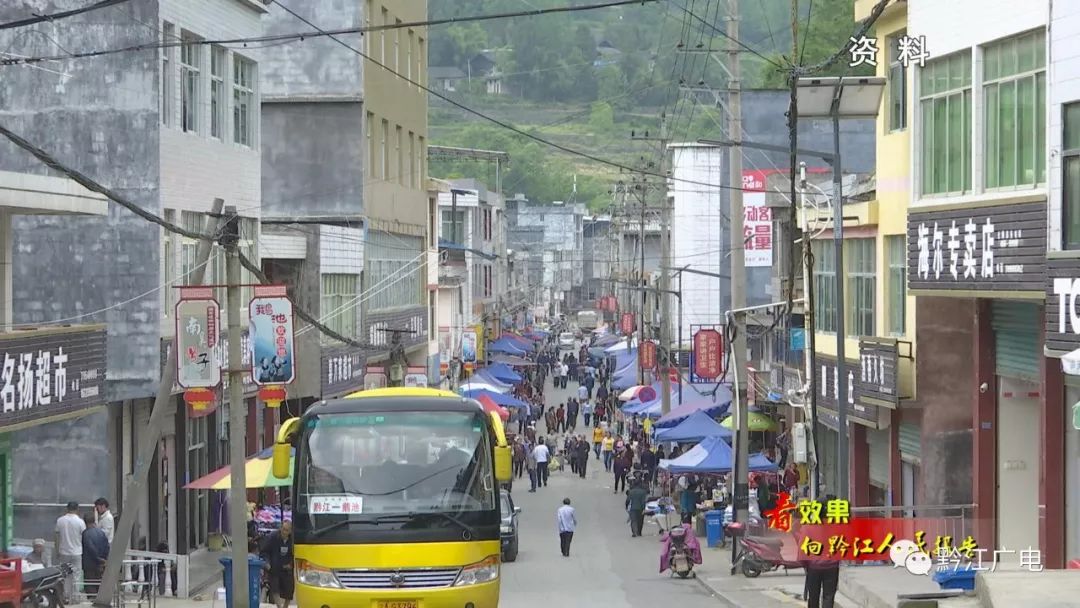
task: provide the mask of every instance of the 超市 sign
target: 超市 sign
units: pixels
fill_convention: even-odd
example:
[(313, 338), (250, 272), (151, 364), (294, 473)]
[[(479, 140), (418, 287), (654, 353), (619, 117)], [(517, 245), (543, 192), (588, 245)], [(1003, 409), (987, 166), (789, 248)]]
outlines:
[(899, 405), (899, 356), (897, 340), (889, 338), (861, 337), (859, 344), (859, 371), (854, 380), (854, 397), (857, 403), (894, 408)]
[(1046, 202), (1035, 202), (976, 208), (966, 208), (925, 211), (911, 210), (908, 217), (908, 283), (911, 290), (1043, 291), (1046, 268)]

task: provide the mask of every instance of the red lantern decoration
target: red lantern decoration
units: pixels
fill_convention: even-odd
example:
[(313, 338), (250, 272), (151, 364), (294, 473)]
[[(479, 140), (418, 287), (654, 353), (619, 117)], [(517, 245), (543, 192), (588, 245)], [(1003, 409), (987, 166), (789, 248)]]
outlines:
[(635, 324), (634, 314), (627, 312), (622, 314), (620, 321), (620, 328), (623, 334), (626, 335), (633, 333)]
[(286, 398), (287, 394), (285, 385), (266, 385), (259, 388), (258, 397), (265, 402), (266, 406), (272, 408), (278, 408)]
[(721, 334), (716, 329), (701, 329), (693, 337), (694, 369), (695, 375), (704, 380), (713, 380), (720, 377), (723, 372), (723, 342)]
[(213, 411), (216, 399), (215, 391), (209, 388), (192, 388), (186, 390), (183, 395), (185, 403), (188, 405), (188, 413), (190, 418), (196, 418), (208, 415)]
[(645, 341), (641, 346), (641, 365), (643, 369), (652, 369), (656, 366), (657, 360), (657, 351), (656, 344), (651, 341)]

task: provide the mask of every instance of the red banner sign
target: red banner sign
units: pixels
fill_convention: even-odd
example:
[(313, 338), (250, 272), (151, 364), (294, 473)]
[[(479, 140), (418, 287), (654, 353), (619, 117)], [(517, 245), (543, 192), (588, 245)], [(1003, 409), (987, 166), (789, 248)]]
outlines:
[(681, 379), (680, 378), (679, 370), (673, 367), (668, 369), (670, 382), (675, 383), (680, 383)]
[(657, 361), (657, 348), (655, 342), (647, 341), (642, 344), (640, 353), (641, 357), (641, 365), (643, 369), (651, 369), (655, 368)]
[(634, 330), (635, 323), (633, 313), (627, 313), (622, 314), (620, 321), (620, 329), (623, 334), (631, 334)]
[(723, 371), (722, 363), (723, 359), (723, 346), (721, 333), (714, 329), (701, 329), (693, 336), (694, 372), (698, 378), (706, 380), (714, 380), (720, 377)]

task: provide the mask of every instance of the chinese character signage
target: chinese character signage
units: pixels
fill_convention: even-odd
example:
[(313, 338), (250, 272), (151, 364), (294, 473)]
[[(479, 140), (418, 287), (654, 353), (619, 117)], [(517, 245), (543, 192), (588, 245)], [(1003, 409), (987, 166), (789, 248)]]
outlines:
[(693, 336), (693, 370), (696, 381), (711, 381), (720, 377), (723, 373), (723, 342), (721, 334), (716, 329), (700, 329)]
[[(220, 379), (220, 387), (222, 391), (227, 390), (229, 382), (227, 371), (228, 367), (228, 332), (218, 332), (218, 338), (216, 344), (211, 350), (210, 362), (217, 367)], [(242, 367), (250, 369), (252, 357), (248, 327), (243, 327), (241, 337)], [(161, 343), (160, 358), (162, 367), (166, 363), (168, 354), (174, 343), (174, 339), (163, 339)], [(245, 394), (253, 394), (258, 387), (253, 381), (251, 374), (243, 374), (243, 383)], [(214, 327), (224, 327), (224, 315), (220, 312)], [(172, 394), (182, 393), (184, 389), (178, 382), (173, 385)]]
[(746, 267), (772, 267), (773, 234), (772, 209), (766, 205), (766, 191), (765, 187), (767, 172), (759, 171), (744, 171), (743, 176), (744, 235), (745, 263)]
[(644, 369), (651, 369), (655, 368), (657, 361), (657, 346), (655, 342), (650, 341), (646, 341), (641, 344), (640, 354), (641, 358), (641, 367)]
[(440, 373), (444, 374), (448, 372), (451, 358), (453, 354), (452, 334), (449, 326), (441, 326), (438, 333), (439, 345), (439, 365)]
[(897, 340), (889, 338), (861, 337), (859, 343), (859, 370), (854, 383), (854, 395), (857, 402), (892, 408), (896, 408), (899, 404), (898, 384), (899, 372), (899, 357)]
[(250, 343), (253, 349), (252, 360), (252, 378), (257, 385), (277, 384), (290, 384), (295, 378), (295, 355), (293, 309), (284, 285), (264, 285), (255, 287), (254, 296), (249, 304)]
[(477, 333), (475, 329), (466, 329), (462, 332), (461, 341), (461, 358), (467, 369), (471, 370), (475, 367), (477, 359)]
[(0, 341), (0, 382), (0, 428), (77, 411), (105, 403), (106, 333), (103, 326), (61, 327), (6, 334)]
[(312, 515), (340, 515), (359, 514), (363, 512), (363, 496), (339, 495), (313, 495), (308, 498), (308, 512)]
[[(925, 36), (913, 36), (903, 35), (895, 40), (896, 47), (892, 54), (901, 65), (906, 68), (912, 65), (923, 67), (930, 56), (927, 48)], [(849, 67), (869, 66), (876, 67), (879, 48), (877, 39), (863, 35), (858, 38), (850, 37), (848, 43)]]
[(331, 348), (323, 347), (321, 358), (321, 393), (324, 398), (340, 396), (363, 389), (366, 370), (366, 355), (361, 349), (353, 347), (345, 347)]
[[(837, 413), (839, 374), (835, 357), (819, 353), (815, 355), (817, 368), (815, 372), (819, 406)], [(844, 371), (847, 375), (846, 413), (849, 420), (858, 422), (871, 428), (878, 428), (878, 406), (856, 401), (855, 396), (855, 386), (860, 373), (860, 367), (858, 363), (848, 360)], [(819, 419), (823, 420), (819, 409)]]
[(631, 334), (634, 330), (635, 322), (633, 313), (623, 312), (620, 318), (620, 331), (625, 335)]
[(913, 209), (908, 215), (908, 282), (911, 290), (1033, 291), (1042, 293), (1045, 288), (1047, 217), (1045, 201), (966, 209), (950, 209), (919, 212)]
[(219, 310), (218, 303), (213, 299), (213, 288), (198, 287), (180, 289), (180, 298), (175, 307), (175, 335), (180, 347), (177, 356), (177, 384), (183, 388), (210, 388), (218, 386), (222, 380), (221, 367), (215, 363), (214, 352), (218, 345), (218, 330)]
[(1080, 258), (1052, 258), (1047, 261), (1047, 270), (1045, 312), (1045, 334), (1046, 346), (1049, 350), (1061, 353), (1069, 353), (1080, 348)]

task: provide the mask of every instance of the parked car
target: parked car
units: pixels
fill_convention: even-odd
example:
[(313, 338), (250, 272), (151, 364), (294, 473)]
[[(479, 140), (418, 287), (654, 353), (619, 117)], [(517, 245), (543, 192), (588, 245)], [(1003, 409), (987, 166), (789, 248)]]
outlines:
[(576, 339), (574, 333), (570, 332), (563, 332), (559, 334), (558, 342), (560, 350), (574, 350), (576, 345)]
[(519, 527), (518, 516), (521, 512), (521, 508), (514, 506), (511, 494), (505, 490), (500, 490), (500, 507), (501, 521), (500, 532), (502, 561), (507, 562), (512, 562), (516, 560), (519, 549)]

